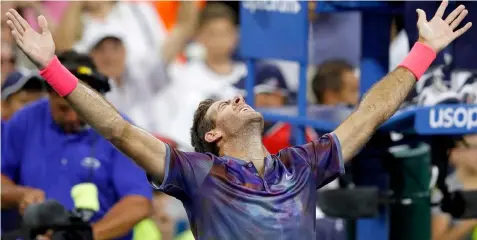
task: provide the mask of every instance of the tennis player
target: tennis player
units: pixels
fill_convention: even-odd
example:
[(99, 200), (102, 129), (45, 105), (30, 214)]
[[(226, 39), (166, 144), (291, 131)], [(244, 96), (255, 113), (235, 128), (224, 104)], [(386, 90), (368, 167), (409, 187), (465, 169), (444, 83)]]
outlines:
[(418, 9), (419, 38), (406, 58), (400, 65), (371, 88), (355, 112), (333, 132), (305, 145), (283, 149), (278, 155), (270, 155), (263, 146), (261, 138), (263, 123), (262, 115), (247, 105), (241, 96), (225, 101), (204, 100), (197, 109), (191, 131), (193, 145), (197, 152), (183, 152), (173, 149), (146, 132), (130, 124), (99, 94), (76, 79), (59, 61), (55, 55), (55, 45), (44, 17), (40, 16), (38, 20), (42, 33), (37, 33), (14, 9), (7, 12), (8, 22), (18, 47), (42, 69), (40, 73), (55, 90), (66, 99), (84, 120), (147, 171), (154, 187), (181, 200), (187, 211), (195, 239), (314, 239), (316, 190), (343, 173), (343, 161), (351, 158), (362, 147), (377, 128), (395, 113), (407, 95), (441, 50), (471, 27), (471, 22), (456, 31), (458, 26), (468, 13), (464, 6), (459, 6), (445, 18), (443, 14), (449, 2), (443, 1), (433, 18), (428, 22), (425, 12)]

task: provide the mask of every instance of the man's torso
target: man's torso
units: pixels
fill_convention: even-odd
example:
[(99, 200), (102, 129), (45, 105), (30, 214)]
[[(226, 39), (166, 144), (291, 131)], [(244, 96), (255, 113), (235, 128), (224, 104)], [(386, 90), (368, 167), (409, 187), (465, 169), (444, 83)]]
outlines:
[(194, 201), (189, 204), (185, 204), (186, 209), (188, 210), (192, 226), (196, 226), (195, 230), (202, 239), (302, 239), (309, 237), (313, 234), (315, 219), (316, 193), (316, 186), (311, 177), (311, 172), (305, 162), (288, 167), (277, 158), (271, 161), (272, 168), (262, 177), (257, 176), (258, 172), (253, 165), (244, 164), (227, 164), (226, 161), (238, 161), (233, 159), (217, 160), (196, 195), (193, 197)]

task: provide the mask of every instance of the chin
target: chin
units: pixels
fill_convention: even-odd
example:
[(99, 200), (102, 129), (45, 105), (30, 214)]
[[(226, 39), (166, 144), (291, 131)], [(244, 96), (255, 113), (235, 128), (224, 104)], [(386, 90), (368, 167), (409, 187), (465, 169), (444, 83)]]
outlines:
[(248, 123), (259, 123), (262, 127), (264, 122), (263, 115), (261, 113), (257, 112), (253, 111), (255, 112), (252, 112), (248, 113), (247, 120)]

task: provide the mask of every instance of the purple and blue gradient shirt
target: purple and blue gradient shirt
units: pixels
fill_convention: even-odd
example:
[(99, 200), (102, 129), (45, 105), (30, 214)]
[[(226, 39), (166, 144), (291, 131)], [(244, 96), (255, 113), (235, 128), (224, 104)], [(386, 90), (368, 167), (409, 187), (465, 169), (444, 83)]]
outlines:
[(162, 185), (148, 176), (153, 187), (181, 200), (187, 212), (194, 236), (198, 240), (209, 239), (315, 239), (315, 220), (317, 193), (316, 189), (320, 188), (344, 173), (344, 169), (339, 140), (334, 134), (326, 134), (316, 141), (300, 146), (283, 149), (277, 155), (268, 155), (265, 159), (265, 167), (264, 176), (260, 177), (257, 170), (252, 163), (228, 156), (218, 157), (212, 154), (208, 154), (183, 152), (167, 147), (166, 166), (166, 173)]

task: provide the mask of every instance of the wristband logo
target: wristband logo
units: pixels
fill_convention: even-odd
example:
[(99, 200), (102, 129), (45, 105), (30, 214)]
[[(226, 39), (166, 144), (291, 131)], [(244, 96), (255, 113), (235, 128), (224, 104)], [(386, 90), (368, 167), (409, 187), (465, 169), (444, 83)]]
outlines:
[(286, 14), (296, 14), (300, 12), (301, 10), (301, 6), (299, 2), (295, 0), (287, 1), (262, 0), (260, 1), (246, 1), (242, 2), (242, 4), (243, 8), (247, 9), (252, 13), (256, 13), (254, 12), (259, 11), (276, 12)]
[(477, 127), (477, 107), (468, 108), (460, 107), (455, 108), (449, 107), (445, 107), (447, 108), (430, 109), (429, 118), (429, 124), (430, 128), (434, 129), (439, 128), (454, 128), (452, 127), (460, 128), (464, 128), (470, 130)]

